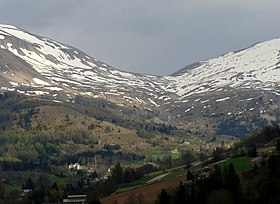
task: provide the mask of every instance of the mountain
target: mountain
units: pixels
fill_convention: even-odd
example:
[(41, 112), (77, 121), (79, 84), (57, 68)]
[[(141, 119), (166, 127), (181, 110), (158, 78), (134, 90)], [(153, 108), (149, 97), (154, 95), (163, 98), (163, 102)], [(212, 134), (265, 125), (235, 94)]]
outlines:
[(199, 93), (209, 91), (214, 91), (222, 87), (233, 87), (260, 89), (268, 89), (272, 90), (279, 85), (280, 67), (280, 39), (273, 40), (257, 44), (247, 49), (241, 51), (228, 53), (219, 57), (204, 61), (199, 62), (183, 69), (178, 72), (174, 73), (172, 78), (176, 81), (175, 83), (176, 91), (179, 95)]
[(121, 107), (134, 107), (151, 111), (155, 114), (150, 121), (158, 123), (165, 123), (173, 125), (180, 129), (186, 130), (185, 134), (198, 135), (224, 135), (242, 136), (263, 125), (271, 123), (279, 123), (280, 69), (280, 39), (259, 43), (241, 51), (233, 52), (211, 59), (192, 64), (169, 76), (162, 76), (144, 75), (126, 72), (117, 69), (90, 56), (75, 48), (45, 37), (35, 35), (16, 27), (8, 25), (0, 25), (0, 91), (16, 91), (23, 94), (47, 97), (58, 102), (70, 101), (75, 103), (75, 96), (79, 95), (91, 98), (97, 98), (112, 102)]
[[(59, 91), (63, 90), (72, 94), (78, 94), (87, 95), (104, 98), (113, 98), (117, 101), (134, 101), (134, 103), (144, 103), (152, 101), (149, 97), (150, 95), (153, 99), (155, 95), (165, 94), (164, 87), (168, 86), (169, 81), (161, 77), (145, 75), (134, 74), (118, 70), (110, 66), (91, 57), (79, 50), (70, 46), (62, 44), (50, 39), (34, 35), (13, 26), (0, 25), (0, 35), (2, 57), (8, 59), (0, 62), (3, 69), (0, 76), (5, 79), (5, 85), (9, 84), (15, 87), (26, 86), (36, 88), (40, 87), (46, 90)], [(25, 67), (18, 68), (21, 62)], [(4, 57), (5, 54), (9, 57)]]

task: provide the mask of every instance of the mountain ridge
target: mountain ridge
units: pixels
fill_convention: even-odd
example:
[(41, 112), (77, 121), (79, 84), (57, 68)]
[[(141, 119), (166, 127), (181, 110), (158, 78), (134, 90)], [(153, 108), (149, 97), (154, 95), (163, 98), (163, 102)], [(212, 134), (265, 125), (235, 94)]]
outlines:
[[(233, 115), (244, 118), (240, 121), (250, 118), (265, 119), (269, 122), (279, 120), (271, 112), (279, 109), (280, 83), (280, 38), (256, 44), (248, 48), (235, 52), (230, 52), (220, 56), (189, 65), (169, 76), (159, 76), (130, 73), (116, 69), (71, 46), (43, 37), (31, 34), (21, 29), (11, 26), (0, 25), (0, 70), (1, 86), (0, 91), (16, 91), (27, 95), (48, 96), (57, 101), (71, 101), (75, 103), (75, 96), (80, 95), (87, 97), (98, 98), (110, 101), (120, 106), (134, 107), (159, 112), (159, 116), (155, 116), (154, 121), (168, 123), (190, 129), (196, 129), (191, 120), (198, 120), (205, 126), (212, 121), (219, 123), (224, 120), (233, 120)], [(251, 98), (257, 103), (259, 96), (269, 101), (263, 101), (253, 105), (247, 100)], [(271, 106), (266, 107), (270, 100), (274, 101)], [(214, 132), (218, 130), (217, 126), (213, 125)]]
[[(38, 72), (40, 72), (48, 81), (52, 81), (57, 84), (75, 87), (77, 89), (87, 93), (100, 89), (104, 90), (108, 93), (114, 94), (114, 84), (118, 86), (118, 91), (126, 89), (130, 91), (134, 91), (136, 87), (143, 92), (150, 91), (146, 89), (152, 84), (155, 87), (159, 88), (158, 84), (153, 83), (154, 79), (161, 79), (160, 77), (149, 75), (132, 74), (130, 73), (118, 70), (106, 64), (88, 56), (84, 53), (70, 46), (68, 47), (50, 39), (31, 35), (22, 30), (18, 30), (17, 28), (9, 26), (7, 27), (1, 26), (2, 34), (8, 34), (8, 37), (3, 37), (1, 48), (6, 49), (27, 62)], [(13, 46), (15, 40), (14, 36), (19, 46)], [(34, 47), (30, 49), (30, 43), (34, 45)], [(90, 86), (89, 83), (92, 83), (95, 82), (94, 86)], [(165, 81), (157, 80), (161, 84)], [(36, 82), (31, 79), (31, 83)], [(108, 82), (107, 78), (111, 79)], [(150, 101), (147, 98), (146, 101)]]
[[(262, 53), (262, 48), (268, 44), (270, 46), (276, 44), (274, 48), (278, 48), (277, 62), (275, 62), (276, 68), (274, 69), (279, 69), (280, 44), (278, 39), (255, 44), (248, 48), (234, 52), (230, 52), (215, 58), (194, 63), (168, 76), (164, 76), (144, 75), (122, 71), (114, 68), (89, 56), (83, 52), (75, 48), (41, 36), (33, 35), (23, 30), (13, 26), (0, 25), (1, 31), (1, 48), (8, 50), (28, 63), (38, 72), (46, 78), (51, 81), (62, 84), (64, 79), (53, 76), (61, 72), (69, 79), (70, 77), (73, 84), (77, 84), (86, 87), (87, 81), (94, 81), (103, 84), (102, 90), (104, 89), (105, 79), (109, 77), (112, 84), (117, 83), (122, 79), (124, 83), (130, 80), (138, 83), (130, 83), (138, 88), (143, 87), (143, 81), (147, 86), (152, 85), (159, 89), (157, 92), (175, 93), (182, 96), (193, 90), (189, 89), (184, 90), (184, 87), (194, 85), (194, 90), (207, 85), (212, 83), (206, 80), (204, 84), (189, 83), (191, 81), (200, 83), (205, 78), (203, 75), (211, 75), (211, 73), (202, 73), (208, 70), (212, 72), (215, 67), (221, 68), (226, 67), (226, 70), (223, 70), (223, 75), (220, 81), (223, 80), (225, 85), (229, 84), (229, 81), (235, 80), (234, 83), (242, 79), (244, 73), (242, 69), (246, 72), (245, 67), (249, 65), (246, 63), (239, 64), (232, 61), (248, 57), (248, 50), (252, 52), (256, 52), (254, 58), (261, 57), (258, 52), (258, 46), (262, 45), (260, 51)], [(232, 70), (237, 74), (234, 76), (227, 76), (227, 73)], [(17, 39), (8, 43), (9, 37)], [(82, 80), (85, 82), (82, 85), (77, 82)], [(254, 71), (250, 66), (248, 72)], [(279, 71), (274, 76), (280, 76)], [(127, 90), (132, 86), (126, 86)], [(245, 52), (243, 57), (241, 52)], [(225, 59), (228, 62), (224, 63)], [(217, 69), (213, 71), (217, 72)]]

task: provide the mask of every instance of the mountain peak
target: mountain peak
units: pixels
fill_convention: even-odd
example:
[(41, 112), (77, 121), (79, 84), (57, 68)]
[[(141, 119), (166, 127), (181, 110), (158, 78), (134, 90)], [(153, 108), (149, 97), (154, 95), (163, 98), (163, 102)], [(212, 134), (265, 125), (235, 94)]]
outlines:
[[(29, 83), (42, 86), (48, 84), (57, 87), (62, 87), (75, 94), (82, 94), (97, 97), (108, 98), (131, 103), (150, 103), (157, 104), (150, 98), (157, 96), (157, 92), (166, 92), (160, 87), (164, 87), (167, 82), (165, 79), (154, 76), (142, 75), (130, 73), (118, 70), (96, 59), (73, 47), (63, 44), (51, 39), (31, 34), (23, 30), (15, 29), (10, 26), (2, 26), (0, 29), (0, 35), (4, 35), (0, 40), (0, 48), (4, 51), (22, 60), (42, 76), (40, 77), (36, 76), (29, 79), (23, 79)], [(12, 86), (16, 83), (23, 85), (22, 80), (19, 80), (20, 76), (17, 74), (18, 78), (14, 77), (14, 72), (12, 78), (9, 74), (9, 81), (12, 81)], [(147, 95), (140, 100), (135, 96), (140, 94)], [(43, 83), (38, 84), (38, 80), (34, 80), (35, 77), (47, 83)], [(8, 74), (2, 74), (2, 76), (7, 78)]]
[(276, 39), (267, 41), (253, 45), (252, 47), (235, 52), (230, 52), (224, 55), (197, 63), (192, 66), (188, 66), (175, 74), (171, 79), (174, 79), (177, 86), (177, 92), (179, 95), (188, 94), (192, 94), (196, 92), (202, 92), (213, 91), (223, 87), (259, 88), (265, 88), (272, 87), (279, 85), (280, 69), (280, 39)]

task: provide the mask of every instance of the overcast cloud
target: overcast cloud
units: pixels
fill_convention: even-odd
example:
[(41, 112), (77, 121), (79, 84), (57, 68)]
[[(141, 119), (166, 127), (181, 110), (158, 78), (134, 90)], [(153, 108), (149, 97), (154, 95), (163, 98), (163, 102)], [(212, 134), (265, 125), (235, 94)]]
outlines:
[(258, 42), (280, 37), (280, 28), (279, 24), (280, 14), (280, 0), (237, 0), (233, 1), (225, 0), (43, 0), (0, 0), (0, 15), (1, 23), (14, 25), (33, 33), (52, 38), (78, 48), (82, 50), (91, 56), (103, 61), (119, 69), (135, 72), (162, 75), (170, 74), (189, 64), (197, 61), (214, 57), (227, 52), (241, 49)]

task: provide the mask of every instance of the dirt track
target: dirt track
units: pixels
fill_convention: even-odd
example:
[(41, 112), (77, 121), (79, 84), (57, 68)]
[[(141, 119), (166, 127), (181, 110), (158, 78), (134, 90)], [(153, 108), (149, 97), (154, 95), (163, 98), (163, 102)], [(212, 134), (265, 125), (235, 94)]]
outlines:
[(185, 176), (181, 176), (174, 179), (165, 180), (161, 181), (151, 184), (132, 190), (128, 192), (121, 193), (106, 197), (101, 200), (102, 204), (113, 204), (115, 200), (116, 201), (120, 204), (124, 203), (124, 202), (127, 198), (129, 195), (134, 193), (136, 195), (141, 193), (144, 197), (145, 199), (145, 203), (150, 204), (154, 204), (155, 200), (156, 200), (158, 195), (163, 188), (169, 189), (170, 188), (174, 188), (178, 185), (180, 181), (185, 182)]

